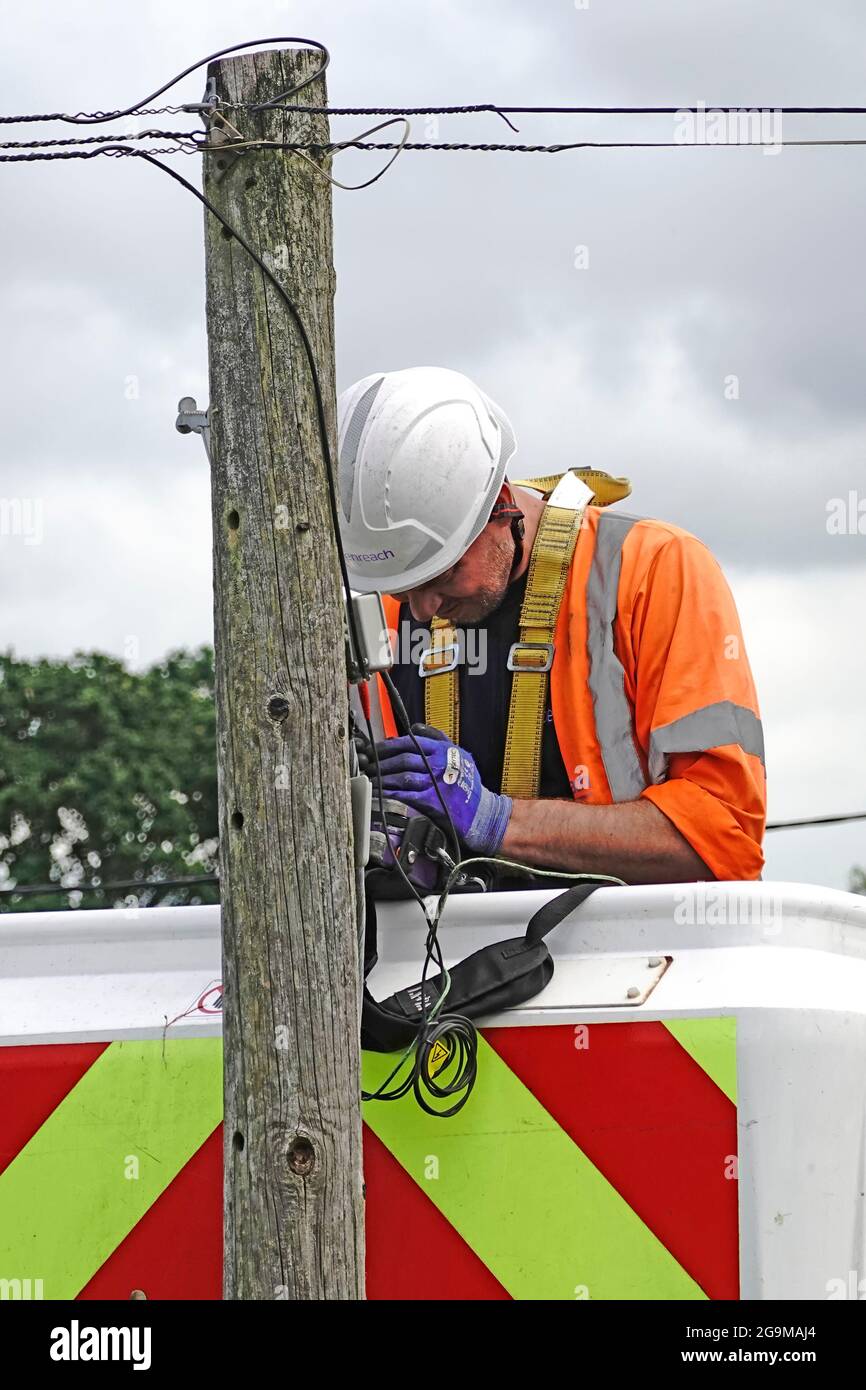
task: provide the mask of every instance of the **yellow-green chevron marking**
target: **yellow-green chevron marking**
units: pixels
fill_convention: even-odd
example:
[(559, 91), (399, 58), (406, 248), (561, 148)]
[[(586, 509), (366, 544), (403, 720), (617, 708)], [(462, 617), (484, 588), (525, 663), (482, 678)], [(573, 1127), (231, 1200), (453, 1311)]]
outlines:
[(682, 1046), (736, 1106), (737, 1102), (736, 1016), (711, 1018), (699, 1017), (664, 1020), (664, 1025)]
[(222, 1117), (221, 1042), (220, 1038), (114, 1042), (104, 1051), (0, 1176), (0, 1279), (42, 1279), (45, 1299), (61, 1300), (75, 1297), (219, 1124)]
[[(605, 1178), (483, 1038), (479, 1036), (478, 1079), (466, 1107), (450, 1120), (427, 1116), (410, 1095), (397, 1102), (368, 1102), (364, 1107), (365, 1121), (515, 1300), (612, 1299), (655, 1300), (704, 1300), (705, 1294)], [(373, 1091), (392, 1070), (397, 1057), (364, 1053), (364, 1088)]]

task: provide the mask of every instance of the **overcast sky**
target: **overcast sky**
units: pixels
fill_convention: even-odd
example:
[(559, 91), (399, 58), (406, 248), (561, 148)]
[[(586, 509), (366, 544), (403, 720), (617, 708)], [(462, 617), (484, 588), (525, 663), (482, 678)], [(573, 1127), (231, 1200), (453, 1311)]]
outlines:
[[(339, 386), (374, 371), (428, 363), (467, 371), (512, 416), (526, 473), (590, 464), (633, 479), (629, 510), (682, 524), (710, 544), (726, 570), (738, 601), (763, 709), (772, 820), (866, 809), (866, 534), (828, 532), (828, 506), (853, 492), (866, 513), (866, 392), (862, 249), (866, 242), (866, 146), (739, 150), (700, 146), (661, 150), (588, 150), (548, 156), (406, 153), (371, 190), (334, 194)], [(142, 161), (103, 161), (0, 167), (2, 498), (31, 500), (34, 535), (2, 534), (2, 644), (26, 656), (100, 647), (146, 665), (172, 647), (212, 640), (209, 486), (202, 444), (173, 430), (179, 396), (207, 400), (201, 208)], [(97, 110), (124, 107), (212, 49), (285, 31), (319, 38), (332, 49), (328, 94), (333, 105), (530, 104), (862, 104), (866, 8), (856, 0), (592, 0), (582, 9), (571, 0), (432, 0), (311, 3), (141, 0), (132, 11), (101, 0), (33, 0), (6, 19), (0, 66), (3, 111)], [(413, 121), (413, 140), (674, 139), (674, 118), (520, 118), (517, 137), (495, 115)], [(767, 876), (846, 886), (851, 863), (866, 863), (866, 823), (769, 835)], [(788, 118), (783, 137), (866, 136), (866, 118)], [(375, 155), (344, 155), (340, 178), (373, 172)], [(204, 77), (196, 74), (165, 100), (199, 100)], [(348, 118), (333, 122), (341, 138), (365, 124)], [(197, 182), (198, 157), (177, 162)]]

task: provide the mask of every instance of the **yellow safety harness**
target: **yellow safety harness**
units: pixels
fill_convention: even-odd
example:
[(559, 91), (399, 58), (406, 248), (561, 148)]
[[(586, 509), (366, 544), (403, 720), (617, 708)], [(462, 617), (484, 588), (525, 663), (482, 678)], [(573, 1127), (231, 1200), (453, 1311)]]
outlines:
[[(537, 798), (540, 781), (542, 741), (549, 677), (555, 651), (554, 632), (585, 508), (590, 501), (603, 507), (630, 495), (630, 482), (591, 469), (574, 469), (566, 473), (516, 481), (512, 484), (540, 491), (547, 501), (533, 547), (519, 622), (519, 639), (511, 647), (506, 664), (513, 674), (501, 786), (502, 792), (517, 798)], [(432, 618), (429, 649), (422, 654), (418, 672), (425, 678), (425, 721), (444, 732), (454, 743), (459, 743), (459, 715), (458, 648), (454, 624), (447, 619)], [(560, 482), (575, 476), (589, 489), (577, 507), (557, 504)]]

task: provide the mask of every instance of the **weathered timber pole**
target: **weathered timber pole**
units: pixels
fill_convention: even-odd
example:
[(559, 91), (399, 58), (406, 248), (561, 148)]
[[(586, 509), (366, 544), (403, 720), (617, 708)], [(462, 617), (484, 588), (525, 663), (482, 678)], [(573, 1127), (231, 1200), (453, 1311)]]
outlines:
[[(345, 655), (339, 574), (310, 370), (287, 307), (235, 238), (206, 212), (207, 324), (209, 342), (225, 1058), (225, 1298), (354, 1299), (363, 1297), (363, 1222), (359, 1085), (358, 972), (348, 769)], [(309, 333), (336, 457), (331, 187), (302, 158), (278, 149), (234, 155), (205, 155), (205, 194), (244, 237), (289, 292)], [(297, 51), (270, 51), (214, 62), (208, 71), (226, 115), (245, 139), (328, 141), (327, 118), (274, 110), (257, 113), (242, 109), (292, 88), (316, 71), (320, 55)], [(321, 78), (286, 103), (323, 106), (327, 97)]]

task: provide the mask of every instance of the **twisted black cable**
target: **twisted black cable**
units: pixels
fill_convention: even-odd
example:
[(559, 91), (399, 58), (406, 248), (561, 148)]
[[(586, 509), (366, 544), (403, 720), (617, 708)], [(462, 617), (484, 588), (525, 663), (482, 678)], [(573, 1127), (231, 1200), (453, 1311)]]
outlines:
[[(302, 153), (327, 154), (349, 148), (375, 152), (402, 151), (465, 152), (497, 152), (531, 154), (553, 154), (582, 149), (632, 149), (651, 148), (694, 149), (767, 148), (770, 142), (758, 141), (710, 142), (584, 141), (553, 145), (530, 145), (506, 143), (384, 142), (344, 141), (337, 143), (320, 144), (315, 142), (261, 142), (251, 142), (250, 147), (259, 150), (271, 149)], [(10, 154), (0, 153), (0, 162), (33, 162), (93, 158), (103, 154), (113, 157), (128, 156), (148, 157), (148, 152), (120, 145), (106, 144), (87, 150), (53, 150), (35, 149), (28, 144), (25, 152)], [(772, 142), (774, 148), (821, 146), (836, 147), (866, 145), (866, 138), (836, 139), (801, 139)], [(202, 145), (196, 144), (192, 132), (184, 138), (194, 143), (185, 148), (180, 144), (148, 151), (152, 155), (192, 154), (203, 151)], [(362, 188), (377, 180), (387, 170), (382, 170), (378, 176), (355, 188)], [(232, 145), (220, 146), (223, 151), (231, 151)]]
[[(0, 149), (39, 149), (114, 144), (118, 143), (118, 136), (114, 134), (102, 134), (82, 137), (66, 137), (41, 140), (19, 141), (0, 141)], [(199, 131), (181, 131), (147, 130), (142, 132), (126, 133), (121, 137), (124, 141), (152, 139), (168, 139), (191, 143), (190, 153), (201, 152), (201, 147), (196, 137), (206, 138), (207, 132), (203, 129)]]
[[(310, 114), (324, 114), (338, 116), (412, 116), (490, 113), (506, 119), (507, 115), (580, 115), (709, 114), (720, 111), (729, 114), (752, 114), (763, 111), (781, 114), (846, 115), (866, 114), (866, 106), (777, 106), (770, 104), (738, 105), (626, 106), (508, 106), (490, 103), (460, 105), (416, 107), (338, 107), (292, 106), (290, 110)], [(233, 109), (242, 109), (242, 104), (236, 104)]]
[[(406, 142), (399, 146), (390, 142), (347, 141), (341, 143), (340, 148), (353, 148), (366, 151), (386, 151), (398, 149), (409, 151), (478, 152), (497, 152), (539, 154), (553, 154), (581, 149), (700, 148), (766, 148), (772, 144), (773, 148), (804, 146), (853, 146), (866, 144), (866, 138), (804, 139), (782, 140), (772, 142), (757, 140), (714, 142), (690, 141), (596, 141), (589, 140), (548, 145), (532, 145), (512, 143), (430, 142)], [(307, 148), (320, 150), (320, 146), (295, 143), (270, 147), (300, 150)]]
[[(0, 162), (40, 162), (77, 159), (86, 160), (104, 155), (108, 157), (147, 157), (145, 151), (124, 146), (101, 145), (87, 150), (64, 150), (50, 151), (38, 150), (22, 153), (0, 154)], [(160, 147), (150, 150), (147, 154), (169, 156), (180, 153), (190, 153), (177, 146), (171, 147)]]
[[(249, 107), (254, 111), (266, 109), (304, 89), (324, 73), (330, 61), (330, 55), (325, 45), (316, 40), (296, 37), (274, 37), (247, 41), (221, 49), (193, 63), (156, 90), (127, 108), (110, 112), (82, 113), (71, 115), (58, 112), (46, 114), (19, 116), (0, 116), (0, 124), (18, 124), (51, 121), (57, 121), (75, 124), (96, 124), (119, 119), (124, 116), (141, 113), (141, 109), (195, 71), (220, 58), (247, 48), (261, 47), (270, 44), (300, 45), (316, 49), (322, 53), (323, 61), (317, 70), (294, 87), (276, 97), (273, 101)], [(175, 108), (179, 111), (199, 109), (197, 104)]]

